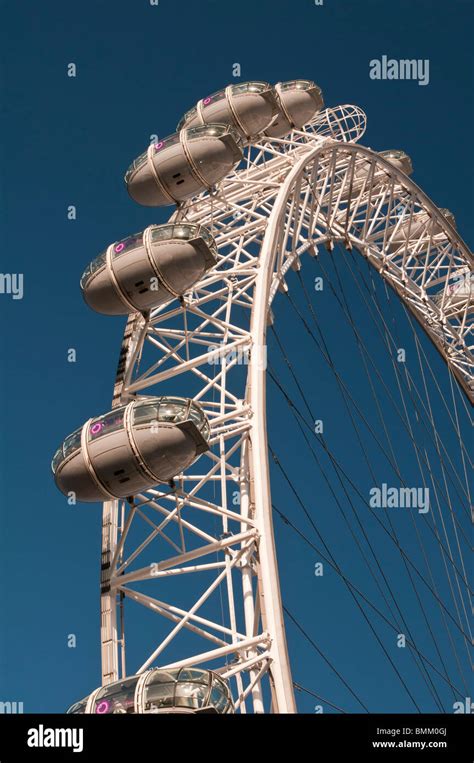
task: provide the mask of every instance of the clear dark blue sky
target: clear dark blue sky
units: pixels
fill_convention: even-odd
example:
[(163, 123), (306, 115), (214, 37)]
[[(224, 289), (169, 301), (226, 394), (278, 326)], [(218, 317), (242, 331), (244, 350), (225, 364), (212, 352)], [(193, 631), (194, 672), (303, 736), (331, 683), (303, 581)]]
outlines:
[[(68, 507), (51, 480), (50, 459), (61, 438), (89, 417), (109, 408), (124, 321), (94, 315), (82, 302), (78, 280), (85, 265), (109, 243), (154, 222), (164, 222), (170, 210), (142, 209), (129, 200), (122, 179), (129, 162), (147, 146), (150, 134), (169, 135), (184, 112), (200, 98), (232, 82), (232, 64), (241, 63), (242, 80), (261, 79), (273, 82), (300, 77), (314, 79), (323, 89), (326, 104), (355, 103), (367, 111), (369, 127), (362, 143), (374, 149), (403, 148), (413, 157), (414, 179), (438, 205), (452, 209), (463, 237), (472, 242), (472, 3), (468, 0), (359, 0), (327, 0), (318, 8), (311, 0), (218, 2), (161, 0), (156, 8), (146, 0), (1, 2), (0, 38), (2, 130), (0, 163), (1, 273), (24, 273), (24, 299), (1, 296), (1, 528), (0, 700), (24, 701), (25, 711), (61, 711), (99, 683), (99, 598), (100, 506)], [(319, 557), (277, 518), (276, 525), (284, 602), (372, 711), (411, 711), (415, 708), (345, 588), (329, 568), (321, 580), (312, 572)], [(279, 394), (270, 384), (270, 439), (344, 570), (381, 606), (385, 607)], [(289, 305), (275, 305), (279, 329), (334, 451), (348, 465), (366, 493), (373, 483), (356, 447), (337, 388)], [(314, 300), (327, 339), (355, 395), (380, 431), (357, 349), (344, 329), (336, 301), (328, 288)], [(360, 500), (357, 509), (370, 531), (420, 648), (441, 671), (439, 657), (399, 555), (377, 530)], [(295, 680), (349, 712), (361, 707), (289, 621), (288, 634)], [(416, 82), (370, 80), (369, 60), (382, 57), (430, 59), (430, 85), (421, 88)], [(423, 710), (438, 709), (407, 650), (397, 649), (393, 632), (374, 618), (378, 634)], [(440, 611), (421, 583), (418, 588), (453, 682), (462, 686)], [(282, 477), (275, 472), (276, 504), (320, 546)], [(412, 451), (395, 418), (387, 415), (407, 484), (419, 484)], [(423, 561), (410, 517), (393, 518), (403, 542), (422, 568)], [(420, 523), (444, 601), (455, 612), (430, 533)], [(389, 319), (398, 323), (403, 347), (412, 341), (394, 298), (386, 306)], [(395, 479), (368, 435), (379, 482)], [(354, 312), (376, 352), (376, 340), (354, 292)], [(454, 697), (443, 680), (432, 678), (445, 708), (450, 711)], [(444, 365), (424, 342), (443, 389), (449, 389)], [(303, 694), (297, 696), (301, 711), (312, 712), (317, 701)], [(464, 671), (467, 654), (454, 626), (452, 632)], [(447, 423), (443, 433), (456, 461), (459, 453)], [(309, 291), (318, 269), (310, 262), (304, 276)], [(380, 372), (389, 379), (392, 368), (380, 352)], [(283, 365), (271, 341), (271, 359), (284, 377)], [(341, 276), (349, 294), (354, 284), (348, 271)], [(77, 221), (67, 220), (67, 206), (77, 206)], [(77, 349), (77, 363), (67, 363), (67, 348)], [(78, 66), (75, 80), (65, 74), (70, 61)], [(69, 633), (77, 634), (77, 648), (66, 647)], [(414, 350), (407, 361), (418, 379)], [(294, 279), (295, 299), (305, 306)]]

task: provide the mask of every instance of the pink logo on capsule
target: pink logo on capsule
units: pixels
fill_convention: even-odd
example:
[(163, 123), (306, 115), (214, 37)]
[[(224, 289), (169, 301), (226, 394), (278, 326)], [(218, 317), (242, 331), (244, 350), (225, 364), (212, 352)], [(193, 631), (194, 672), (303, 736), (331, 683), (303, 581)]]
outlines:
[(208, 97), (203, 100), (203, 105), (209, 105), (207, 104), (211, 103), (211, 97)]
[(154, 147), (156, 151), (160, 150), (163, 146), (164, 145), (164, 141), (160, 141), (160, 142), (155, 144)]
[(122, 251), (125, 247), (125, 245), (122, 241), (122, 243), (120, 243), (114, 247), (115, 252), (118, 253)]
[(96, 714), (105, 714), (109, 710), (110, 704), (108, 701), (104, 700), (97, 705), (96, 710)]
[(99, 433), (102, 429), (102, 423), (98, 422), (94, 424), (91, 427), (90, 431), (92, 435), (95, 435)]

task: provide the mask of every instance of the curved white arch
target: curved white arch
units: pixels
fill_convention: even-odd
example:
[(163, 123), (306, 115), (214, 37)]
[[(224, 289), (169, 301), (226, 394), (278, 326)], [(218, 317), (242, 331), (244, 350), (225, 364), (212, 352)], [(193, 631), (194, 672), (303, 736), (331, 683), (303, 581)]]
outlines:
[[(261, 680), (269, 674), (273, 711), (292, 713), (295, 709), (283, 622), (273, 534), (266, 435), (265, 388), (265, 338), (269, 307), (289, 268), (296, 266), (303, 252), (316, 253), (318, 245), (339, 241), (357, 248), (397, 292), (431, 338), (472, 400), (471, 297), (454, 314), (445, 308), (445, 300), (433, 300), (434, 289), (447, 289), (453, 274), (461, 268), (473, 269), (473, 256), (450, 223), (415, 184), (380, 155), (352, 143), (365, 130), (365, 115), (354, 107), (337, 107), (317, 116), (310, 127), (282, 139), (265, 140), (247, 149), (246, 165), (226, 178), (212, 194), (205, 194), (179, 207), (173, 217), (206, 225), (216, 235), (220, 261), (178, 305), (173, 301), (145, 315), (133, 314), (127, 324), (114, 394), (114, 406), (184, 373), (199, 387), (195, 396), (207, 409), (215, 452), (210, 454), (207, 473), (179, 475), (174, 493), (158, 488), (135, 498), (142, 506), (127, 507), (117, 501), (104, 504), (102, 560), (102, 644), (104, 684), (119, 677), (119, 645), (116, 608), (117, 598), (129, 597), (169, 619), (175, 626), (138, 670), (146, 670), (185, 629), (208, 640), (214, 646), (163, 666), (192, 665), (215, 659), (223, 676), (235, 678), (241, 712), (251, 697), (257, 713), (267, 707)], [(178, 552), (159, 561), (158, 576), (215, 572), (216, 577), (192, 608), (186, 609), (132, 590), (133, 582), (152, 579), (147, 567), (128, 572), (141, 550), (135, 549), (128, 564), (124, 552), (128, 530), (141, 511), (150, 508), (164, 519), (149, 542), (175, 525), (199, 543), (190, 552), (184, 541)], [(232, 388), (232, 373), (237, 361), (218, 366), (214, 375), (207, 370), (220, 354), (251, 351), (246, 390)], [(229, 608), (226, 626), (199, 616), (200, 606), (221, 585), (226, 586)], [(207, 515), (218, 517), (223, 533), (218, 537), (208, 532)], [(230, 488), (239, 485), (240, 503), (238, 510), (229, 502)], [(403, 245), (391, 246), (402, 223), (408, 228)], [(217, 485), (220, 492), (215, 502), (203, 496), (208, 485)], [(238, 606), (234, 579), (241, 578), (242, 604)], [(369, 166), (361, 183), (353, 183), (357, 169)], [(248, 312), (245, 325), (233, 316), (237, 308)], [(145, 361), (145, 350), (151, 345), (155, 357)], [(224, 662), (230, 654), (238, 661), (232, 667)], [(223, 562), (207, 561), (218, 551)], [(424, 213), (427, 221), (414, 229)]]

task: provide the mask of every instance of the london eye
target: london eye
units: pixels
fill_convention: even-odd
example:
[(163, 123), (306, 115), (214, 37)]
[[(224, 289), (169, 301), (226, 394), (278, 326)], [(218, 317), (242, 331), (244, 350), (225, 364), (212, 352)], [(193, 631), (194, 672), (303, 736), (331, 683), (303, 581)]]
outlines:
[[(282, 599), (280, 553), (274, 526), (278, 521), (331, 570), (367, 625), (369, 636), (387, 659), (387, 669), (406, 689), (408, 709), (423, 709), (371, 619), (405, 638), (406, 649), (437, 710), (466, 696), (466, 652), (470, 638), (470, 588), (465, 561), (470, 507), (469, 456), (464, 434), (474, 396), (472, 344), (473, 256), (456, 228), (455, 213), (437, 206), (416, 184), (416, 161), (399, 148), (376, 151), (361, 145), (367, 117), (356, 105), (324, 106), (321, 89), (309, 79), (273, 84), (255, 81), (235, 84), (207, 96), (185, 112), (172, 135), (152, 143), (128, 168), (124, 179), (132, 201), (148, 207), (172, 207), (169, 219), (106, 245), (102, 241), (79, 281), (85, 303), (98, 314), (127, 317), (109, 410), (95, 411), (61, 442), (51, 464), (58, 489), (84, 503), (102, 503), (100, 607), (101, 682), (83, 699), (71, 698), (70, 713), (297, 713), (299, 692), (313, 691), (294, 675), (289, 631), (314, 645), (311, 635)], [(418, 524), (408, 544), (401, 542), (388, 508), (372, 506), (347, 458), (342, 462), (320, 423), (324, 388), (330, 383), (338, 387), (355, 455), (366, 464), (370, 486), (389, 470), (401, 496), (417, 498), (398, 466), (397, 449), (411, 448), (420, 486), (431, 490), (432, 511), (418, 503)], [(320, 511), (332, 499), (384, 604), (376, 604), (336, 557), (285, 460), (285, 450), (305, 447), (312, 466), (304, 481), (318, 486)], [(372, 533), (381, 535), (402, 568), (428, 631), (429, 649), (412, 635), (401, 597), (373, 544)], [(325, 369), (311, 391), (301, 384), (292, 345), (279, 306), (295, 314), (309, 354), (318, 354)], [(325, 342), (323, 317), (309, 291), (319, 278), (325, 289), (326, 319), (341, 324), (339, 348)], [(351, 377), (342, 369), (357, 356), (374, 408), (366, 414), (351, 390)], [(272, 440), (272, 418), (284, 409), (303, 440)], [(439, 435), (432, 399), (439, 395), (455, 443), (447, 448)], [(413, 339), (417, 373), (400, 358), (401, 315)], [(449, 655), (440, 649), (424, 600), (429, 599), (446, 631)], [(431, 371), (427, 356), (433, 347), (447, 371), (443, 380)], [(335, 671), (359, 709), (367, 710), (361, 687), (353, 688)], [(377, 364), (377, 352), (386, 352), (395, 377), (389, 382)], [(135, 616), (139, 607), (149, 612), (146, 638)], [(400, 424), (397, 437), (385, 418), (385, 404)], [(417, 432), (422, 429), (431, 446), (421, 445)], [(289, 510), (290, 504), (302, 514), (302, 525)], [(447, 594), (437, 579), (446, 574)], [(368, 504), (365, 515), (356, 502)], [(311, 268), (310, 282), (301, 276)]]

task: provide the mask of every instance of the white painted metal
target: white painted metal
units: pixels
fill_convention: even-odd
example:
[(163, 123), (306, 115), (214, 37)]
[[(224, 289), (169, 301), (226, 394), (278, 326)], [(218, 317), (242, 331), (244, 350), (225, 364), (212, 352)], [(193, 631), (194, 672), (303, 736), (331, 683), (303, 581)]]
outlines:
[[(243, 165), (211, 191), (180, 206), (171, 219), (201, 223), (211, 230), (219, 249), (219, 261), (181, 301), (174, 300), (146, 315), (133, 314), (127, 323), (113, 398), (114, 407), (139, 394), (162, 394), (163, 386), (186, 380), (186, 393), (202, 404), (211, 422), (211, 451), (170, 487), (160, 486), (134, 498), (132, 506), (123, 501), (104, 503), (102, 559), (102, 659), (104, 684), (155, 666), (207, 665), (231, 680), (239, 712), (295, 712), (293, 687), (287, 651), (273, 532), (266, 434), (265, 374), (266, 328), (272, 299), (304, 252), (315, 255), (320, 244), (332, 247), (336, 240), (357, 249), (397, 292), (433, 341), (472, 400), (472, 298), (468, 296), (454, 309), (440, 294), (448, 293), (455, 272), (473, 269), (473, 257), (450, 223), (411, 180), (374, 152), (355, 145), (365, 131), (365, 115), (355, 106), (343, 106), (321, 112), (305, 130), (295, 130), (284, 139), (266, 139), (247, 147)], [(162, 616), (157, 622), (155, 648), (138, 664), (125, 664), (124, 632), (117, 625), (117, 605), (129, 599)], [(202, 588), (192, 604), (166, 601), (167, 579), (202, 580)], [(219, 595), (226, 612), (221, 621), (202, 610)], [(186, 635), (207, 645), (190, 652), (178, 642)], [(153, 580), (157, 597), (133, 589), (133, 585)], [(152, 548), (156, 550), (156, 563), (134, 566)], [(401, 224), (407, 221), (405, 242), (392, 246)], [(137, 524), (147, 533), (140, 542), (130, 540)], [(183, 657), (166, 659), (171, 648)], [(133, 636), (133, 624), (127, 620), (128, 640)], [(426, 215), (425, 225), (411, 225)], [(360, 169), (369, 166), (361, 181)], [(163, 632), (168, 620), (172, 630)]]

